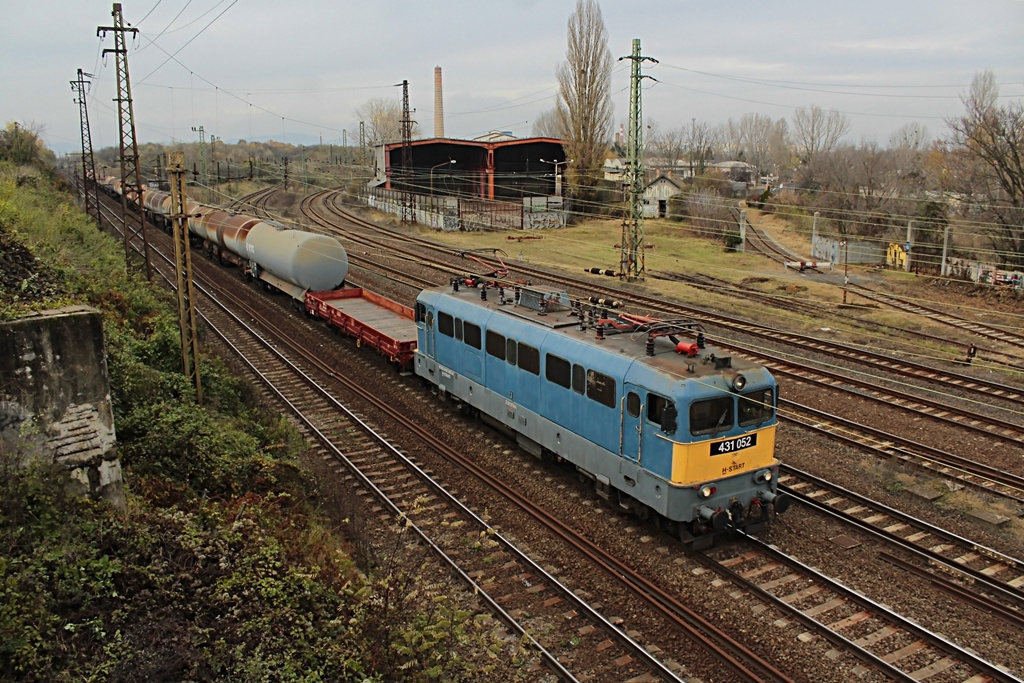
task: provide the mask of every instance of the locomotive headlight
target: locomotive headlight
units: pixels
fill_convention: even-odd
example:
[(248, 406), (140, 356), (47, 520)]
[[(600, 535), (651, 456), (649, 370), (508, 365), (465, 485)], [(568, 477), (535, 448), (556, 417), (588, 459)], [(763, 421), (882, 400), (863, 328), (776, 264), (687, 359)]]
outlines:
[(708, 498), (712, 495), (717, 491), (716, 487), (709, 485), (703, 485), (699, 490), (699, 495), (703, 498)]
[(732, 386), (735, 391), (742, 391), (745, 387), (747, 385), (747, 381), (744, 375), (738, 374), (732, 379)]
[(769, 469), (765, 469), (757, 472), (754, 477), (755, 482), (758, 483), (770, 482), (773, 476), (773, 472)]

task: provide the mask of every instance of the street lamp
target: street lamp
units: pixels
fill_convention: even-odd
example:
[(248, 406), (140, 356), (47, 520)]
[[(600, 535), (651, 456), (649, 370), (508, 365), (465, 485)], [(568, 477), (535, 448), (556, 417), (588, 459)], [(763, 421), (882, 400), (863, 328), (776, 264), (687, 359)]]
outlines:
[(573, 160), (564, 160), (560, 161), (558, 160), (551, 161), (540, 159), (541, 163), (547, 163), (555, 165), (555, 196), (561, 196), (561, 175), (559, 172), (559, 166), (566, 166), (569, 164), (573, 163)]
[(438, 168), (438, 167), (456, 163), (456, 160), (452, 159), (442, 162), (431, 167), (430, 172), (430, 195), (432, 198), (434, 194), (433, 185), (433, 177), (434, 169)]

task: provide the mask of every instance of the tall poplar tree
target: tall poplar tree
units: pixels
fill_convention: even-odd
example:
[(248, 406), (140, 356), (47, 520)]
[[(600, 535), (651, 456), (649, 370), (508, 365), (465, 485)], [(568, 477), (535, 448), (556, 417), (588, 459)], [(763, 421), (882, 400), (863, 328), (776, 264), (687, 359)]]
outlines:
[(585, 202), (594, 200), (595, 187), (602, 178), (606, 152), (610, 143), (613, 111), (610, 94), (613, 59), (608, 46), (608, 35), (597, 0), (577, 0), (576, 7), (568, 22), (568, 42), (565, 61), (558, 66), (556, 73), (560, 88), (559, 100), (556, 105), (556, 113), (568, 160), (569, 194)]

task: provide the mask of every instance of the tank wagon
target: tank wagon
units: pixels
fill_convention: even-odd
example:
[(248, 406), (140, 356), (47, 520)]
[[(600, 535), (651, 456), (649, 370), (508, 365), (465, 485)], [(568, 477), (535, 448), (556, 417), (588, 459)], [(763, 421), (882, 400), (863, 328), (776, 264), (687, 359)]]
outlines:
[(612, 505), (645, 519), (653, 517), (688, 544), (708, 545), (716, 534), (733, 527), (755, 533), (765, 525), (771, 512), (784, 512), (791, 500), (777, 491), (778, 460), (774, 456), (776, 428), (777, 385), (766, 368), (710, 348), (696, 323), (616, 314), (570, 300), (566, 292), (526, 286), (510, 288), (478, 278), (454, 279), (450, 287), (422, 291), (416, 302), (417, 348), (413, 370), (442, 395), (514, 437), (526, 451), (573, 469)]
[[(240, 266), (244, 275), (285, 293), (304, 305), (306, 292), (337, 289), (343, 285), (348, 273), (348, 260), (346, 252), (338, 240), (326, 235), (291, 229), (279, 223), (200, 204), (187, 199), (188, 226), (194, 246), (203, 248), (222, 263), (233, 263)], [(165, 191), (143, 188), (143, 208), (150, 219), (166, 229), (170, 226), (171, 196)], [(122, 182), (114, 177), (106, 177), (99, 183), (109, 194), (120, 195)]]

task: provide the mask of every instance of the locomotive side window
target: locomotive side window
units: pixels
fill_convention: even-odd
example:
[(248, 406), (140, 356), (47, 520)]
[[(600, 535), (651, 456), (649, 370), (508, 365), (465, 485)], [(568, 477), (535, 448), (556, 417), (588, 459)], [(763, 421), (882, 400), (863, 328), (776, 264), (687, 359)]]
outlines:
[(455, 318), (455, 338), (459, 340), (463, 340), (463, 321), (459, 318)]
[(663, 412), (668, 401), (663, 397), (652, 393), (648, 393), (647, 412), (647, 419), (652, 422), (661, 425)]
[(631, 391), (627, 393), (626, 404), (626, 408), (630, 416), (634, 418), (640, 416), (641, 405), (640, 398), (637, 393)]
[(481, 329), (478, 325), (467, 322), (464, 325), (465, 338), (464, 340), (466, 344), (474, 348), (479, 349), (481, 348)]
[(454, 318), (449, 314), (439, 311), (437, 315), (438, 326), (438, 330), (440, 333), (450, 337), (454, 337)]
[(732, 396), (727, 396), (703, 401), (694, 402), (690, 408), (690, 430), (692, 435), (715, 434), (730, 429), (733, 425), (733, 408), (734, 402)]
[(739, 398), (739, 426), (746, 426), (758, 425), (770, 420), (774, 413), (774, 390), (769, 388), (743, 394)]
[(425, 306), (421, 303), (417, 302), (415, 305), (415, 318), (417, 322), (425, 322), (425, 314), (426, 310)]
[(547, 380), (566, 388), (570, 388), (570, 363), (564, 359), (547, 353), (545, 370)]
[(517, 351), (517, 344), (515, 340), (511, 339), (507, 339), (506, 360), (511, 365), (516, 365), (518, 356)]
[(518, 350), (519, 367), (536, 375), (540, 375), (540, 359), (539, 350), (533, 347), (523, 343), (519, 343)]
[(486, 350), (488, 354), (501, 360), (506, 360), (506, 340), (504, 336), (489, 330), (486, 333)]
[(587, 370), (587, 396), (596, 401), (611, 408), (616, 408), (616, 384), (615, 379), (607, 375), (591, 370)]
[(573, 364), (572, 369), (572, 389), (580, 394), (584, 394), (586, 386), (585, 373), (585, 369), (580, 364)]

